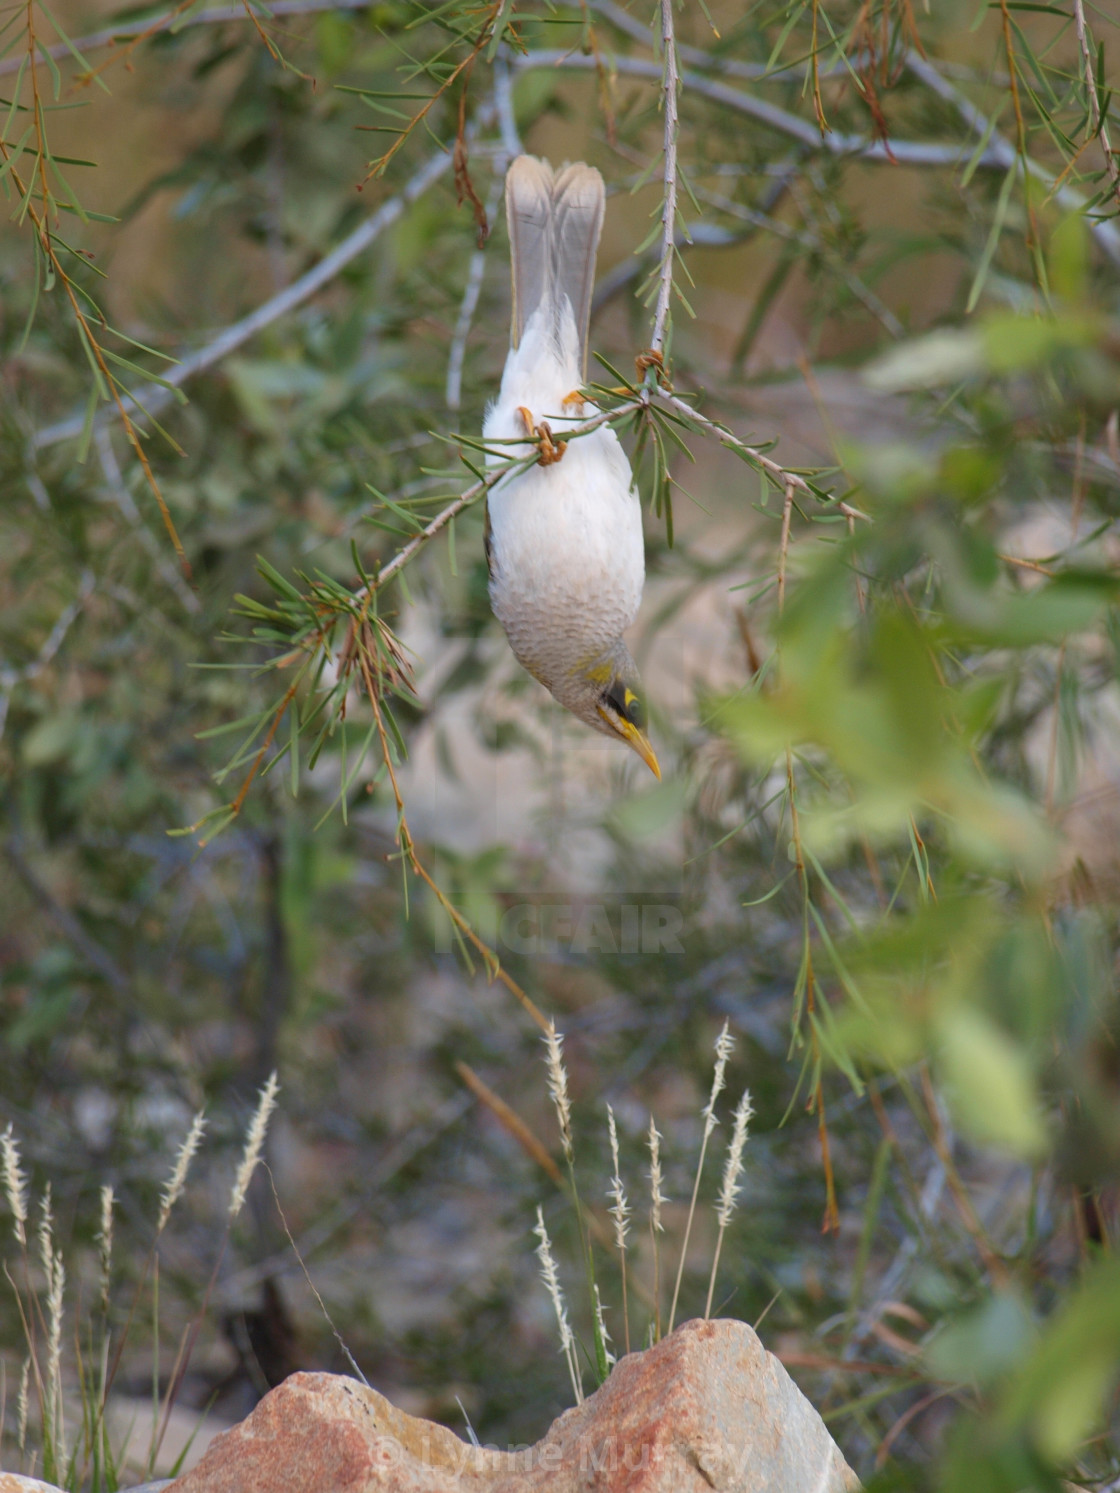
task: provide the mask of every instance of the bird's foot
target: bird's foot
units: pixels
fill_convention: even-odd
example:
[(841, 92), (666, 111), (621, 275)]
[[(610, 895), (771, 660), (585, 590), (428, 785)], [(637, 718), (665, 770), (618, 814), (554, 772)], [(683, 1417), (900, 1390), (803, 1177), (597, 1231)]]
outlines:
[(541, 421), (537, 428), (540, 452), (539, 461), (542, 466), (550, 465), (560, 461), (567, 448), (567, 442), (563, 441), (554, 442), (550, 428), (547, 422)]
[(656, 369), (656, 382), (666, 389), (671, 388), (665, 368), (664, 358), (661, 352), (655, 349), (650, 349), (637, 355), (635, 359), (635, 367), (639, 382), (643, 381), (649, 369)]
[(539, 463), (543, 466), (554, 464), (562, 458), (567, 448), (567, 443), (563, 441), (554, 441), (548, 423), (542, 420), (539, 424), (534, 422), (531, 412), (525, 406), (520, 406), (517, 411), (521, 418), (529, 435), (537, 445), (539, 453)]
[(564, 397), (561, 402), (562, 409), (566, 410), (569, 407), (578, 407), (578, 414), (582, 416), (585, 403), (584, 397), (579, 389), (575, 389)]

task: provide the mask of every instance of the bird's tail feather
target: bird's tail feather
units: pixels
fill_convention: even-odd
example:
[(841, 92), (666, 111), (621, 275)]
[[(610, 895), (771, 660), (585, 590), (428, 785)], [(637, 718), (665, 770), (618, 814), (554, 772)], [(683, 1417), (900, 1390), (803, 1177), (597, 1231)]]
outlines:
[(603, 220), (605, 192), (599, 171), (582, 163), (569, 164), (554, 173), (549, 164), (528, 155), (515, 158), (506, 175), (506, 204), (510, 243), (513, 296), (511, 339), (515, 348), (519, 345), (526, 323), (541, 304), (547, 302), (558, 319), (562, 314), (565, 298), (570, 302), (579, 339), (580, 367), (586, 377), (588, 326), (598, 244)]

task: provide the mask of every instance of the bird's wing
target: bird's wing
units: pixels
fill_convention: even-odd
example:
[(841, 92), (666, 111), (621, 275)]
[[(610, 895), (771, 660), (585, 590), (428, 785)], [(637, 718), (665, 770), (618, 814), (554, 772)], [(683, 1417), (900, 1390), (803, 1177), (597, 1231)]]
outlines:
[(586, 346), (597, 251), (603, 220), (605, 191), (599, 171), (582, 163), (569, 164), (554, 174), (548, 163), (523, 155), (510, 164), (506, 182), (506, 203), (510, 242), (513, 292), (512, 345), (518, 347), (527, 321), (545, 300), (558, 318), (562, 314), (565, 298), (570, 303), (579, 337), (581, 368), (586, 375)]

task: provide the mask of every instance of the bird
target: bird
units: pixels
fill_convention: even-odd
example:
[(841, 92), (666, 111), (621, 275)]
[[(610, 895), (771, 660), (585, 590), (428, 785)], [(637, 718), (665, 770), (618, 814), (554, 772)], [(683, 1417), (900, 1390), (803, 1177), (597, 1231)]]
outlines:
[(630, 747), (660, 780), (661, 770), (647, 731), (647, 710), (639, 672), (623, 636), (637, 616), (643, 592), (645, 561), (640, 499), (625, 452), (609, 423), (567, 442), (563, 436), (597, 411), (579, 392), (586, 379), (591, 296), (606, 196), (600, 172), (583, 162), (565, 164), (555, 172), (546, 160), (523, 154), (511, 162), (504, 182), (512, 281), (511, 339), (498, 395), (485, 414), (483, 437), (489, 466), (536, 453), (535, 463), (503, 475), (487, 493), (485, 540), (491, 606), (519, 662), (567, 710), (592, 729)]

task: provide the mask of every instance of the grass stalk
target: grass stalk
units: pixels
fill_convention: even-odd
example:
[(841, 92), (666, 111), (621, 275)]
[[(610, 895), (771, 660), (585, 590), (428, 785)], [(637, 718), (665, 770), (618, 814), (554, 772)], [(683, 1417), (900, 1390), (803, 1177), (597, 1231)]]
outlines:
[(749, 1091), (745, 1090), (734, 1113), (732, 1137), (728, 1149), (717, 1208), (718, 1232), (711, 1270), (704, 1319), (710, 1318), (715, 1285), (724, 1235), (730, 1223), (737, 1201), (743, 1164), (742, 1158), (747, 1135), (748, 1124), (753, 1112)]
[(708, 1102), (702, 1113), (704, 1124), (701, 1147), (692, 1191), (684, 1236), (681, 1248), (668, 1325), (668, 1333), (672, 1333), (675, 1321), (676, 1312), (701, 1179), (709, 1140), (716, 1126), (715, 1107), (719, 1095), (724, 1087), (727, 1062), (733, 1047), (733, 1041), (729, 1031), (729, 1023), (726, 1019), (715, 1044), (715, 1060), (712, 1085)]

